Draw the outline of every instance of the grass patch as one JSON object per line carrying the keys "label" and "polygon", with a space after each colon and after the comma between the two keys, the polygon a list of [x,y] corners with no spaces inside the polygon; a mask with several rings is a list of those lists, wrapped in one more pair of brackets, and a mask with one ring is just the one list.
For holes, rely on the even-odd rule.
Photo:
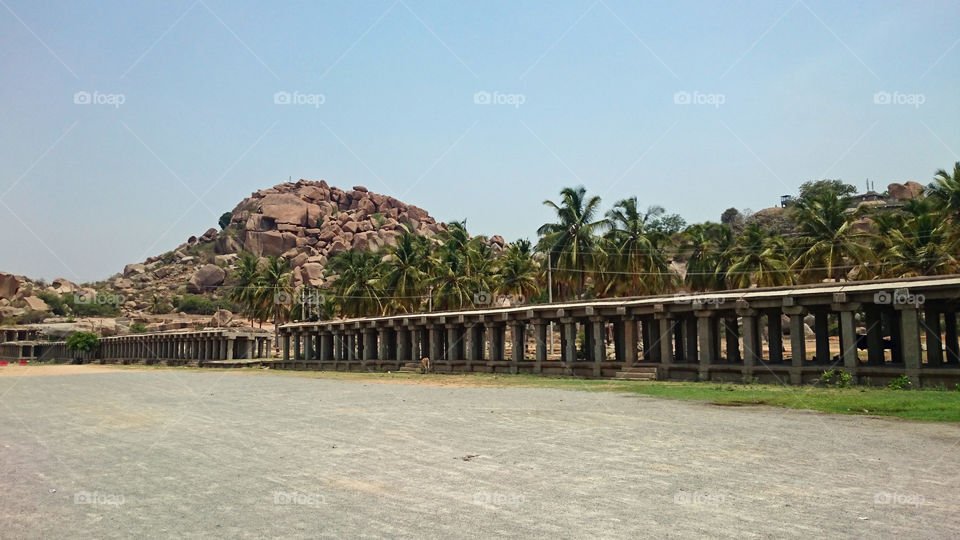
{"label": "grass patch", "polygon": [[750,385],[687,382],[599,380],[542,377],[527,375],[457,374],[451,375],[429,374],[324,372],[269,370],[271,374],[316,378],[370,382],[420,384],[454,387],[529,387],[604,392],[630,393],[663,398],[706,402],[720,406],[750,406],[765,405],[798,409],[806,409],[839,414],[891,416],[914,420],[931,421],[960,422],[960,392],[937,390],[919,390],[907,391],[868,387],[826,388],[806,386]]}
{"label": "grass patch", "polygon": [[592,380],[521,375],[489,374],[423,374],[266,370],[255,367],[228,369],[134,365],[112,365],[108,366],[120,370],[181,370],[214,373],[229,372],[247,374],[284,376],[390,384],[416,384],[449,387],[543,388],[599,392],[610,392],[645,395],[660,398],[698,401],[720,406],[738,407],[763,405],[820,411],[829,413],[876,416],[888,416],[924,421],[960,422],[960,391],[930,390],[897,390],[868,387],[827,388],[808,386],[752,385],[687,382],[654,381]]}

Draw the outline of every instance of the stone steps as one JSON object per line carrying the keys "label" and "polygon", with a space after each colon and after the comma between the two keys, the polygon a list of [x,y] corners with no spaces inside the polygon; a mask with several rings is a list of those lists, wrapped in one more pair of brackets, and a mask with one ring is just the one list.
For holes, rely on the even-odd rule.
{"label": "stone steps", "polygon": [[615,379],[635,381],[653,381],[658,380],[658,367],[629,367],[615,373]]}
{"label": "stone steps", "polygon": [[397,372],[400,373],[415,373],[419,374],[421,367],[420,363],[414,362],[405,363]]}

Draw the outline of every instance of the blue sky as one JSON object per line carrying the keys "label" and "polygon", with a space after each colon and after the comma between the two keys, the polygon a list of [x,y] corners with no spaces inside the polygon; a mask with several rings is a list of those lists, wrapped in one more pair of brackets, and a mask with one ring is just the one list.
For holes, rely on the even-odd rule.
{"label": "blue sky", "polygon": [[[218,216],[254,191],[294,178],[323,179],[342,188],[360,184],[425,208],[439,220],[466,219],[471,233],[531,238],[551,214],[541,203],[565,186],[582,184],[603,198],[605,206],[635,194],[642,205],[659,204],[691,221],[715,220],[728,206],[761,210],[809,179],[840,178],[861,188],[868,177],[882,190],[891,181],[929,182],[934,171],[960,160],[958,6],[956,2],[629,2],[614,0],[555,2],[425,2],[419,0],[267,3],[211,0],[148,2],[73,2],[2,0],[0,7],[0,232],[0,270],[46,278],[101,280],[127,264],[167,250],[215,225]],[[286,92],[321,104],[275,104],[275,92]],[[105,103],[74,103],[79,91]]]}

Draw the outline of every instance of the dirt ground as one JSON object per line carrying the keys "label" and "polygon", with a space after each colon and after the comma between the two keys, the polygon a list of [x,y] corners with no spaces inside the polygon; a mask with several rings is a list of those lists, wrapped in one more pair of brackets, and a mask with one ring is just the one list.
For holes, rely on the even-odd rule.
{"label": "dirt ground", "polygon": [[960,536],[960,490],[955,463],[960,431],[956,425],[834,415],[766,407],[725,407],[631,395],[536,388],[452,388],[287,376],[269,372],[131,368],[104,366],[23,367],[36,375],[74,369],[85,375],[0,378],[0,538],[221,538],[303,537],[492,538],[943,538]]}
{"label": "dirt ground", "polygon": [[127,367],[106,365],[88,364],[81,365],[67,364],[30,364],[23,366],[17,364],[12,365],[0,366],[0,377],[21,376],[47,376],[102,373],[107,373],[121,371],[143,371],[133,367]]}

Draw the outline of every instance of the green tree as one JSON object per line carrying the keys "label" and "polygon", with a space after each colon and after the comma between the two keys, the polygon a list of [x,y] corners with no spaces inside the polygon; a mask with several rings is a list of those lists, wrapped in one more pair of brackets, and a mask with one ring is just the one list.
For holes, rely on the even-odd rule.
{"label": "green tree", "polygon": [[407,230],[398,237],[395,245],[386,249],[386,257],[379,272],[383,277],[382,289],[385,294],[388,312],[408,313],[418,311],[422,304],[423,291],[429,265],[429,240]]}
{"label": "green tree", "polygon": [[262,276],[259,305],[264,307],[269,306],[269,312],[272,317],[275,330],[275,344],[279,344],[279,325],[288,319],[292,306],[292,292],[290,263],[286,258],[275,256],[269,256],[263,268],[261,276]]}
{"label": "green tree", "polygon": [[382,281],[380,257],[370,251],[358,251],[350,250],[338,254],[329,260],[325,270],[328,274],[336,276],[331,287],[343,315],[350,317],[372,316],[384,314],[384,300],[381,285]]}
{"label": "green tree", "polygon": [[561,190],[560,204],[547,200],[542,203],[556,211],[557,222],[543,224],[537,231],[540,238],[537,249],[542,252],[547,253],[559,282],[568,286],[577,293],[577,297],[583,297],[586,289],[586,275],[593,262],[594,251],[597,241],[597,233],[604,227],[606,220],[596,219],[601,201],[599,196],[587,197],[585,188],[581,186],[576,188],[567,187]]}
{"label": "green tree", "polygon": [[636,196],[617,202],[607,214],[607,225],[609,229],[605,236],[609,242],[602,251],[607,254],[608,263],[613,269],[627,276],[615,282],[627,282],[628,286],[615,291],[635,296],[645,294],[654,294],[664,292],[674,284],[675,276],[670,268],[670,261],[665,252],[664,247],[668,239],[668,234],[652,225],[656,223],[664,211],[659,207],[650,207],[645,213],[638,211]]}
{"label": "green tree", "polygon": [[88,353],[96,350],[99,346],[99,339],[96,334],[89,332],[74,332],[66,339],[66,347],[70,350],[79,353]]}
{"label": "green tree", "polygon": [[791,267],[799,273],[799,279],[809,282],[819,281],[825,279],[842,280],[853,267],[866,263],[871,255],[864,239],[865,235],[856,231],[853,226],[853,214],[845,212],[850,202],[849,196],[843,195],[828,191],[824,191],[808,199],[800,199],[791,209],[801,235],[794,241],[795,261]]}
{"label": "green tree", "polygon": [[686,285],[693,291],[720,290],[727,287],[727,273],[731,263],[730,258],[731,250],[735,244],[735,236],[729,226],[709,222],[692,225],[682,233],[678,249],[680,253],[688,257],[685,280]]}
{"label": "green tree", "polygon": [[960,221],[960,162],[956,162],[952,174],[942,169],[936,172],[934,178],[934,183],[928,187],[928,195],[946,215],[950,219],[956,222]]}
{"label": "green tree", "polygon": [[252,322],[254,318],[260,319],[263,312],[265,296],[263,292],[264,286],[264,278],[259,265],[259,258],[248,252],[241,252],[232,277],[235,284],[228,290],[228,298],[242,307],[242,314],[247,316]]}
{"label": "green tree", "polygon": [[221,229],[226,229],[230,224],[232,220],[232,212],[229,211],[222,214],[219,219],[218,222]]}
{"label": "green tree", "polygon": [[825,179],[821,180],[804,182],[800,187],[798,201],[808,202],[821,197],[825,194],[829,193],[838,198],[845,199],[849,201],[848,197],[856,193],[857,190],[855,186],[845,183],[841,180],[837,179]]}
{"label": "green tree", "polygon": [[783,285],[789,284],[791,280],[789,266],[786,261],[786,248],[782,238],[771,235],[757,224],[752,224],[746,227],[743,234],[739,236],[736,243],[730,250],[729,258],[732,262],[727,273],[727,281],[732,288],[747,288],[753,285],[764,287]]}
{"label": "green tree", "polygon": [[531,241],[524,239],[520,239],[510,244],[506,252],[502,257],[499,264],[500,281],[496,293],[514,296],[514,300],[521,298],[525,300],[536,297],[540,294],[540,286],[538,278],[540,271],[537,263],[533,257]]}

